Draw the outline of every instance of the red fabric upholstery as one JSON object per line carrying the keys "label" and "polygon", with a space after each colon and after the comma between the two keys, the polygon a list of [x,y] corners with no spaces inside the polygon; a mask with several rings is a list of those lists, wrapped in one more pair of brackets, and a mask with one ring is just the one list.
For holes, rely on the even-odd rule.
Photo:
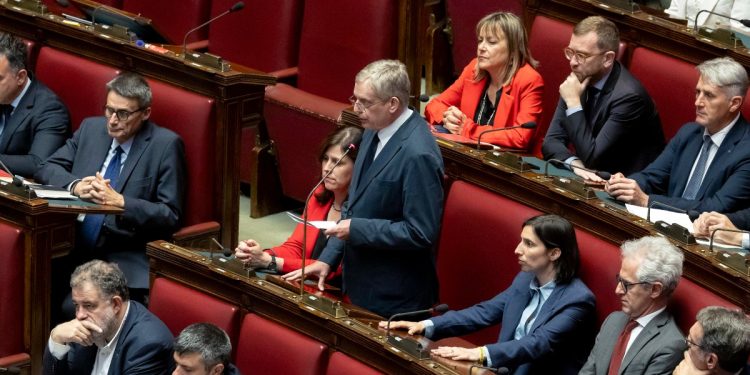
{"label": "red fabric upholstery", "polygon": [[742,108],[742,112],[746,120],[750,118],[750,96],[747,96],[744,101],[743,104]]}
{"label": "red fabric upholstery", "polygon": [[[228,60],[266,72],[270,72],[296,66],[298,54],[302,17],[303,0],[245,0],[246,9],[227,16],[221,20],[211,24],[208,31],[209,51]],[[211,6],[211,16],[215,16],[231,7],[237,0],[213,0]]]}
{"label": "red fabric upholstery", "polygon": [[619,245],[607,241],[589,232],[577,229],[576,234],[581,257],[580,266],[580,277],[596,297],[597,328],[609,314],[621,308],[620,300],[615,293],[615,277],[619,272],[621,260]]}
{"label": "red fabric upholstery", "polygon": [[517,0],[492,1],[480,0],[446,0],[445,4],[448,18],[450,18],[453,36],[452,51],[454,71],[453,69],[454,76],[459,76],[464,68],[472,59],[476,57],[477,45],[476,26],[479,20],[486,15],[499,11],[511,12],[523,18],[523,6],[521,1]]}
{"label": "red fabric upholstery", "polygon": [[295,331],[251,313],[244,316],[241,328],[235,364],[243,374],[264,374],[309,375],[322,374],[326,365],[326,345]]}
{"label": "red fabric upholstery", "polygon": [[237,343],[237,334],[239,326],[239,308],[235,305],[223,301],[194,289],[162,277],[155,279],[150,291],[150,297],[149,310],[159,317],[176,337],[184,328],[193,323],[202,322],[209,322],[226,331],[235,347]]}
{"label": "red fabric upholstery", "polygon": [[148,79],[149,84],[152,88],[153,98],[151,120],[157,124],[176,132],[184,141],[188,171],[186,205],[185,214],[182,221],[183,225],[190,225],[209,221],[214,219],[212,201],[216,167],[214,163],[215,147],[215,132],[214,103],[213,99],[158,81]]}
{"label": "red fabric upholstery", "polygon": [[680,282],[670,302],[669,310],[673,314],[678,325],[683,332],[687,334],[690,328],[694,323],[698,311],[707,306],[721,306],[735,309],[739,308],[729,301],[697,284],[683,277]]}
{"label": "red fabric upholstery", "polygon": [[545,87],[543,98],[543,114],[532,142],[532,150],[535,155],[541,155],[541,148],[543,139],[547,132],[549,124],[553,117],[559,100],[559,94],[558,87],[570,73],[570,66],[563,53],[563,49],[568,46],[574,25],[566,22],[539,15],[534,20],[529,37],[530,49],[533,57],[539,61],[538,71],[544,79]]}
{"label": "red fabric upholstery", "polygon": [[21,230],[4,222],[0,221],[0,257],[0,263],[3,269],[0,273],[0,307],[0,332],[2,332],[2,340],[0,340],[0,360],[4,357],[21,353],[24,349],[24,336],[23,332],[24,312],[23,295],[25,287],[24,282],[24,237]]}
{"label": "red fabric upholstery", "polygon": [[303,90],[330,99],[344,102],[351,95],[355,74],[371,61],[386,58],[393,58],[397,57],[398,35],[398,0],[306,0],[299,52],[299,68],[298,87]]}
{"label": "red fabric upholstery", "polygon": [[377,375],[382,373],[340,352],[335,352],[330,355],[326,375],[348,375],[352,374],[363,375]]}
{"label": "red fabric upholstery", "polygon": [[[453,309],[462,309],[491,298],[509,286],[516,274],[520,271],[514,251],[520,239],[520,232],[522,224],[525,220],[541,213],[536,210],[507,198],[462,181],[455,181],[448,191],[445,205],[437,257],[437,267],[440,289],[440,301],[447,304]],[[499,329],[497,325],[463,337],[476,344],[484,344],[496,341]],[[467,278],[467,272],[472,276]]]}
{"label": "red fabric upholstery", "polygon": [[266,101],[264,107],[264,117],[266,121],[269,136],[273,141],[276,151],[276,156],[278,163],[278,170],[284,195],[302,201],[306,198],[315,182],[320,179],[320,165],[318,161],[319,147],[326,135],[333,131],[336,127],[336,119],[344,108],[348,107],[348,103],[341,103],[317,96],[284,84],[280,83],[266,88]]}
{"label": "red fabric upholstery", "polygon": [[[210,8],[210,0],[182,0],[178,2],[169,1],[139,0],[123,0],[122,9],[128,12],[141,15],[152,20],[153,24],[157,30],[174,44],[181,44],[186,33],[191,29],[207,21]],[[192,42],[206,39],[208,34],[207,28],[202,28],[189,36],[187,41]]]}
{"label": "red fabric upholstery", "polygon": [[48,47],[41,47],[35,69],[37,77],[59,96],[70,112],[72,130],[76,131],[83,119],[87,117],[103,115],[103,108],[106,103],[106,90],[105,85],[120,72],[114,67],[103,65],[93,61]]}
{"label": "red fabric upholstery", "polygon": [[665,136],[668,140],[672,138],[683,124],[695,120],[694,94],[699,75],[693,64],[684,61],[643,47],[634,48],[629,70],[639,79],[654,101],[658,110]]}

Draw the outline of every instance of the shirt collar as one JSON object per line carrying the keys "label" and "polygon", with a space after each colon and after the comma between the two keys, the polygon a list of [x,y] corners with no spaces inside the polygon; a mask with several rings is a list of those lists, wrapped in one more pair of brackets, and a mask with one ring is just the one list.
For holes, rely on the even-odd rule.
{"label": "shirt collar", "polygon": [[127,318],[129,311],[129,301],[125,301],[125,307],[126,311],[120,324],[117,331],[111,340],[105,346],[97,348],[101,351],[111,351],[114,346],[115,346],[122,328]]}
{"label": "shirt collar", "polygon": [[611,74],[613,70],[614,69],[610,69],[610,71],[606,74],[598,81],[595,83],[594,83],[593,87],[600,91],[602,91],[604,86],[605,85],[607,80]]}
{"label": "shirt collar", "polygon": [[644,327],[652,321],[655,317],[666,309],[666,306],[653,312],[635,319],[636,322],[642,327]]}
{"label": "shirt collar", "polygon": [[543,286],[539,286],[537,281],[535,277],[530,283],[530,289],[533,291],[537,291],[541,293],[544,300],[546,300],[553,291],[556,286],[555,280],[550,281]]}
{"label": "shirt collar", "polygon": [[128,140],[121,144],[118,143],[116,139],[113,139],[110,148],[110,153],[113,152],[119,146],[123,149],[123,154],[128,155],[133,143],[134,137],[132,137],[128,139]]}
{"label": "shirt collar", "polygon": [[32,78],[28,77],[24,86],[24,87],[21,92],[10,104],[12,105],[13,109],[17,108],[20,103],[21,100],[28,90],[31,84],[31,79]]}
{"label": "shirt collar", "polygon": [[384,128],[379,130],[377,133],[381,144],[385,144],[398,130],[408,119],[412,115],[413,111],[407,107],[396,119],[396,120]]}
{"label": "shirt collar", "polygon": [[740,116],[739,112],[736,117],[726,126],[719,131],[712,135],[709,134],[707,129],[704,129],[704,136],[709,135],[713,143],[718,147],[720,147],[724,140],[726,136],[733,127],[737,122]]}

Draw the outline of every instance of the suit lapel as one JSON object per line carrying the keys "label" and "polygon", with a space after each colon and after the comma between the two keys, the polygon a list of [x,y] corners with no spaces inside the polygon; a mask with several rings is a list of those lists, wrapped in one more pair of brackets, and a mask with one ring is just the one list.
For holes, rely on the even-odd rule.
{"label": "suit lapel", "polygon": [[462,108],[466,109],[465,115],[470,119],[474,118],[479,101],[484,98],[484,89],[487,82],[487,78],[483,79],[480,81],[476,82],[471,78],[467,78],[464,82],[464,95],[462,95]]}
{"label": "suit lapel", "polygon": [[16,130],[24,121],[29,115],[33,107],[36,90],[36,84],[33,80],[27,91],[17,107],[14,110],[12,114],[7,120],[0,139],[0,153],[5,153],[7,149],[9,142]]}
{"label": "suit lapel", "polygon": [[613,91],[619,79],[619,75],[621,74],[621,66],[616,62],[607,80],[601,90],[597,99],[596,105],[593,110],[593,121],[590,121],[592,125],[592,131],[594,135],[598,134],[601,128],[606,122],[607,119],[605,115],[608,114],[603,109],[607,107]]}
{"label": "suit lapel", "polygon": [[[101,123],[93,123],[85,129],[88,132],[95,132],[96,136],[92,139],[97,139],[88,146],[91,150],[90,157],[86,157],[79,159],[85,163],[85,167],[79,170],[83,172],[83,176],[94,176],[97,172],[101,171],[102,166],[108,154],[109,150],[112,145],[112,138],[107,134],[106,121]],[[81,139],[88,138],[83,136],[82,135]],[[84,129],[79,130],[83,131]]]}
{"label": "suit lapel", "polygon": [[510,95],[512,82],[511,83],[503,87],[501,91],[501,95],[496,100],[496,110],[493,125],[510,126],[514,126],[513,119],[509,118],[514,101],[514,97]]}
{"label": "suit lapel", "polygon": [[516,329],[520,321],[523,311],[529,303],[532,293],[531,289],[528,287],[528,283],[522,284],[522,289],[517,290],[513,293],[516,294],[507,300],[513,303],[507,303],[504,315],[508,317],[503,321],[503,328],[506,324],[508,325],[507,329],[501,329],[501,336],[499,341],[501,342],[513,340]]}
{"label": "suit lapel", "polygon": [[668,317],[666,310],[659,314],[645,327],[643,329],[632,344],[626,354],[621,364],[619,374],[623,374],[625,370],[632,360],[637,357],[638,353],[653,339],[660,334],[660,328],[667,323]]}
{"label": "suit lapel", "polygon": [[548,320],[557,305],[557,302],[564,293],[564,292],[568,285],[563,285],[555,287],[549,297],[544,303],[541,308],[537,316],[533,325],[528,333],[531,334],[535,329]]}
{"label": "suit lapel", "polygon": [[732,128],[718,149],[712,161],[707,170],[697,194],[695,199],[702,199],[708,186],[714,181],[720,181],[718,174],[722,173],[727,164],[724,163],[724,159],[731,157],[731,154],[736,146],[744,137],[747,131],[748,125],[741,116]]}
{"label": "suit lapel", "polygon": [[151,123],[147,121],[136,135],[127,157],[127,158],[117,181],[117,185],[115,190],[119,193],[122,193],[123,189],[126,184],[136,165],[144,152],[149,146],[153,129]]}

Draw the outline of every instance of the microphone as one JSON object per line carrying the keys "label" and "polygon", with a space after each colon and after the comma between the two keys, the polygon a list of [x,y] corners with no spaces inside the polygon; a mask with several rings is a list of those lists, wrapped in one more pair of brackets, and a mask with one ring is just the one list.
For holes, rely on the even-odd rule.
{"label": "microphone", "polygon": [[531,121],[517,126],[508,127],[496,129],[492,129],[481,132],[478,137],[477,142],[477,150],[479,150],[481,146],[481,138],[486,134],[494,132],[510,130],[520,128],[529,129],[533,129],[537,126],[536,122]]}
{"label": "microphone", "polygon": [[14,175],[6,165],[0,160],[0,167],[7,173],[12,177],[12,183],[14,186],[21,187],[23,186],[23,182],[24,178],[20,176],[16,175]]}
{"label": "microphone", "polygon": [[335,169],[351,151],[358,147],[352,143],[348,145],[346,150],[333,166],[320,180],[313,188],[308,195],[304,202],[303,213],[303,238],[301,258],[301,272],[302,278],[300,281],[300,296],[304,295],[305,268],[307,237],[308,215],[308,205],[309,201],[316,190]]}
{"label": "microphone", "polygon": [[225,247],[220,243],[213,237],[211,237],[211,240],[222,250],[224,257],[231,257],[232,253],[233,254],[232,250]]}
{"label": "microphone", "polygon": [[611,177],[611,173],[604,171],[599,171],[587,168],[576,166],[571,164],[567,164],[560,160],[556,159],[549,159],[545,164],[545,171],[544,173],[545,177],[548,177],[548,165],[552,164],[559,168],[565,167],[569,167],[574,169],[578,169],[586,171],[592,173],[596,175],[604,180],[609,180]]}
{"label": "microphone", "polygon": [[723,228],[717,228],[712,231],[710,238],[709,247],[709,252],[713,252],[714,237],[717,232],[722,231],[738,233],[750,234],[750,231],[737,229]]}
{"label": "microphone", "polygon": [[387,320],[386,337],[390,336],[389,335],[390,329],[390,325],[393,319],[408,316],[431,313],[441,314],[449,310],[449,306],[446,304],[440,304],[431,308],[422,310],[394,314]]}
{"label": "microphone", "polygon": [[726,18],[740,23],[744,26],[750,28],[750,19],[739,19],[723,14],[712,11],[707,9],[704,9],[699,11],[696,15],[694,22],[694,27],[693,31],[697,33],[698,27],[698,16],[702,13],[709,13],[718,16]]}
{"label": "microphone", "polygon": [[474,364],[469,367],[469,375],[473,375],[473,370],[474,368],[486,370],[496,374],[509,374],[509,369],[506,367],[502,367],[496,368],[483,366]]}
{"label": "microphone", "polygon": [[198,26],[188,31],[185,35],[183,39],[182,50],[184,57],[187,49],[187,39],[189,35],[205,26],[222,17],[226,15],[243,9],[245,5],[243,1],[238,1],[229,9]]}
{"label": "microphone", "polygon": [[10,366],[12,367],[0,367],[0,373],[15,374],[20,374],[21,372],[19,368],[15,366]]}
{"label": "microphone", "polygon": [[650,222],[650,214],[651,208],[658,205],[666,208],[673,211],[686,214],[693,220],[699,216],[698,212],[694,210],[686,210],[669,205],[662,202],[657,201],[653,201],[648,204],[647,211],[647,216],[646,220]]}
{"label": "microphone", "polygon": [[410,95],[409,98],[411,99],[415,99],[415,98],[420,102],[425,103],[429,101],[430,97],[424,94],[422,94],[418,96]]}

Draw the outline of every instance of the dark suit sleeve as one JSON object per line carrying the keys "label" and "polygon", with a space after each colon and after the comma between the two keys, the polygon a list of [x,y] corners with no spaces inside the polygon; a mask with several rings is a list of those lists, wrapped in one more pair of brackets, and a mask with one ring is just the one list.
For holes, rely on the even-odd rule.
{"label": "dark suit sleeve", "polygon": [[440,316],[430,319],[434,324],[434,330],[430,340],[438,340],[444,338],[464,335],[492,325],[499,324],[502,320],[506,304],[508,303],[511,287],[489,300],[477,304],[471,307],[457,311],[450,311]]}
{"label": "dark suit sleeve", "polygon": [[81,135],[85,130],[84,124],[75,133],[72,138],[68,139],[65,144],[50,156],[41,166],[34,175],[35,180],[42,183],[61,187],[65,187],[77,178],[71,173],[75,156],[79,146]]}
{"label": "dark suit sleeve", "polygon": [[60,100],[49,92],[38,90],[34,108],[27,119],[29,123],[25,126],[33,133],[28,153],[15,155],[3,154],[0,158],[13,173],[25,176],[33,176],[39,168],[42,162],[60,148],[68,137],[69,122],[70,122],[67,110]]}
{"label": "dark suit sleeve", "polygon": [[434,155],[426,152],[415,155],[408,160],[404,160],[403,183],[402,220],[392,220],[372,218],[351,218],[349,242],[354,246],[360,246],[373,247],[381,249],[408,250],[422,250],[432,247],[437,237],[442,209],[443,192],[442,187],[442,162]]}
{"label": "dark suit sleeve", "polygon": [[147,341],[144,343],[130,346],[126,361],[124,364],[122,374],[133,375],[159,375],[166,374],[172,366],[172,348],[171,343],[157,340],[145,340],[141,339],[140,342]]}
{"label": "dark suit sleeve", "polygon": [[744,230],[750,230],[750,208],[742,210],[732,213],[726,215],[732,223],[738,228]]}
{"label": "dark suit sleeve", "polygon": [[46,342],[45,343],[45,350],[43,358],[43,375],[61,375],[69,373],[67,357],[62,358],[64,359],[59,360],[52,355]]}
{"label": "dark suit sleeve", "polygon": [[545,160],[554,159],[563,161],[574,155],[569,149],[570,138],[562,124],[566,117],[566,106],[561,98],[560,99],[553,118],[543,142],[542,151]]}

